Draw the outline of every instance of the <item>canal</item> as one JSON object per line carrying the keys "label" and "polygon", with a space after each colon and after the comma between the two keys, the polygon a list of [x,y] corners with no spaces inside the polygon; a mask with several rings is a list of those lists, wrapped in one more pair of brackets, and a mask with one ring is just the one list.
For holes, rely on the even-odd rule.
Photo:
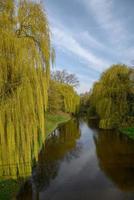
{"label": "canal", "polygon": [[81,120],[78,121],[73,119],[63,125],[62,125],[48,137],[39,155],[39,159],[38,164],[34,167],[31,178],[27,180],[21,189],[17,199],[49,200],[134,200],[134,141],[119,133],[114,131],[105,131],[99,130],[93,121]]}

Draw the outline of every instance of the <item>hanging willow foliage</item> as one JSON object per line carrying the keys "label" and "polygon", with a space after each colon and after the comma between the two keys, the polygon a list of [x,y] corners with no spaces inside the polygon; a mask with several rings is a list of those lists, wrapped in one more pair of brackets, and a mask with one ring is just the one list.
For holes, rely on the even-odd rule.
{"label": "hanging willow foliage", "polygon": [[[45,122],[44,111],[47,107],[48,96],[47,91],[49,82],[50,66],[51,48],[48,23],[46,16],[40,4],[35,3],[31,1],[23,0],[20,1],[18,8],[17,9],[14,0],[5,0],[7,1],[0,0],[0,176],[5,175],[15,175],[13,176],[28,174],[31,172],[31,163],[33,159],[37,160],[39,148],[41,147],[41,142],[39,142],[45,138]],[[1,165],[4,168],[1,170]]]}
{"label": "hanging willow foliage", "polygon": [[77,112],[79,108],[80,98],[74,90],[73,87],[69,86],[71,85],[61,84],[60,86],[60,90],[63,101],[63,110],[66,112],[71,113],[75,113]]}
{"label": "hanging willow foliage", "polygon": [[100,118],[100,128],[115,128],[119,126],[124,123],[126,121],[130,111],[130,98],[134,103],[134,97],[132,93],[132,81],[130,78],[131,71],[132,69],[124,65],[113,65],[113,66],[103,73],[99,81],[100,82],[95,83],[93,89],[91,99],[92,99],[92,103],[95,107],[98,114]]}
{"label": "hanging willow foliage", "polygon": [[49,90],[48,97],[49,101],[48,106],[48,111],[51,112],[56,112],[61,111],[71,113],[76,113],[78,110],[80,101],[80,97],[78,95],[74,90],[73,87],[67,84],[60,83],[56,81],[52,80],[51,79]]}

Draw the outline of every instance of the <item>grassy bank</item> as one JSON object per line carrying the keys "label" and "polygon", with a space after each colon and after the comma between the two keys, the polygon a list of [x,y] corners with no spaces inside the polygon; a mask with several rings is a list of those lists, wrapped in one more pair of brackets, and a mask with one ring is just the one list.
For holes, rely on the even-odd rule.
{"label": "grassy bank", "polygon": [[128,128],[124,128],[120,129],[120,132],[128,136],[129,138],[134,139],[134,127],[130,127]]}
{"label": "grassy bank", "polygon": [[[20,180],[8,179],[10,180],[6,179],[8,180],[0,180],[0,200],[6,200],[15,199],[15,197],[22,183],[22,181]],[[56,129],[58,125],[67,121],[70,119],[70,115],[63,113],[55,114],[51,114],[47,113],[46,118],[46,139],[48,135]]]}
{"label": "grassy bank", "polygon": [[8,180],[0,180],[0,200],[11,200],[15,199],[15,197],[17,193],[19,190],[20,186],[22,182],[19,180],[10,179]]}
{"label": "grassy bank", "polygon": [[56,114],[52,114],[48,113],[46,116],[46,137],[56,129],[58,125],[67,121],[70,119],[70,115],[63,113]]}

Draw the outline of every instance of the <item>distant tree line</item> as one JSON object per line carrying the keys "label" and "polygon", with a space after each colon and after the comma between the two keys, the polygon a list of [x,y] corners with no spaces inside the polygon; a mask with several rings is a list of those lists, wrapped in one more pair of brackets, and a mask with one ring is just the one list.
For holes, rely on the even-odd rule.
{"label": "distant tree line", "polygon": [[75,88],[77,85],[78,87],[79,82],[77,78],[74,74],[70,74],[64,70],[62,71],[56,71],[51,73],[51,77],[50,84],[48,92],[48,111],[51,112],[58,112],[60,111],[70,113],[74,113],[78,112],[80,99],[79,95],[76,93]]}
{"label": "distant tree line", "polygon": [[52,81],[53,80],[60,82],[58,83],[63,83],[71,86],[75,88],[79,86],[79,81],[75,74],[68,73],[66,70],[61,70],[63,71],[58,70],[57,71],[53,71],[51,74]]}

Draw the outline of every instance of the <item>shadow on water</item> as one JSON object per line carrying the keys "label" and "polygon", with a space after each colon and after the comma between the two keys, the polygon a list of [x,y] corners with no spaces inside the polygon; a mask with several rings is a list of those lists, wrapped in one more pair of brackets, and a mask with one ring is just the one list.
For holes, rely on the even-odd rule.
{"label": "shadow on water", "polygon": [[39,191],[50,186],[51,181],[57,177],[58,173],[61,163],[65,160],[68,162],[75,157],[76,159],[79,155],[80,149],[80,145],[77,145],[77,141],[80,137],[79,123],[75,120],[70,120],[70,121],[65,124],[66,125],[61,125],[57,130],[52,133],[46,141],[39,155],[38,162],[38,163],[33,172],[31,180],[29,180],[24,184],[19,193],[17,199],[39,199]]}
{"label": "shadow on water", "polygon": [[69,162],[69,161],[75,157],[79,156],[79,153],[80,149],[76,142],[80,137],[80,133],[78,127],[78,122],[71,120],[65,125],[58,128],[51,136],[46,142],[39,156],[39,161],[37,166],[33,173],[34,173],[34,181],[36,185],[39,190],[45,187],[48,187],[52,179],[56,178],[57,177],[61,162],[65,159]]}
{"label": "shadow on water", "polygon": [[99,131],[97,135],[94,138],[96,148],[96,152],[98,159],[99,165],[101,169],[106,175],[109,179],[113,181],[122,191],[134,191],[134,141],[121,134],[117,132],[109,131]]}
{"label": "shadow on water", "polygon": [[[114,131],[103,131],[98,129],[96,120],[89,120],[84,119],[80,120],[72,120],[61,126],[48,137],[38,156],[38,162],[34,168],[33,168],[31,177],[23,184],[17,197],[18,200],[84,200],[108,200],[134,200],[134,141],[119,133]],[[29,170],[32,170],[29,165]]]}

